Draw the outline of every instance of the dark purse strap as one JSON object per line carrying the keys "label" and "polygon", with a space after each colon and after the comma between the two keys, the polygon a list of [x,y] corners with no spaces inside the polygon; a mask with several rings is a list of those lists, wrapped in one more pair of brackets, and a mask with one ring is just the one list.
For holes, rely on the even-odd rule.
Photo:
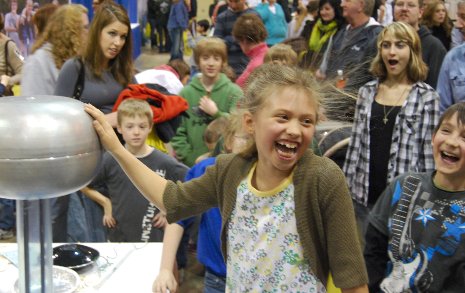
{"label": "dark purse strap", "polygon": [[5,59],[5,74],[9,76],[10,76],[9,71],[8,54],[9,56],[8,49],[8,43],[12,40],[7,40],[5,43],[4,53]]}
{"label": "dark purse strap", "polygon": [[79,73],[78,78],[75,85],[72,98],[75,99],[80,100],[84,87],[85,75],[85,68],[82,60],[80,59],[82,58],[77,57],[76,59],[75,57],[75,62],[80,63],[78,64],[79,68]]}

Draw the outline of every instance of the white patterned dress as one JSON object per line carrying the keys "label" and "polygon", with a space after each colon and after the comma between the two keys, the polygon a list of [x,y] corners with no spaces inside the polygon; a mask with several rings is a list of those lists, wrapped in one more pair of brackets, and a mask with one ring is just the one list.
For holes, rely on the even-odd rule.
{"label": "white patterned dress", "polygon": [[251,179],[255,169],[254,165],[246,179],[241,182],[237,189],[237,196],[236,205],[228,224],[227,269],[227,279],[226,292],[326,292],[325,287],[313,272],[308,259],[304,258],[302,247],[296,226],[294,199],[294,186],[292,182],[292,175],[284,180],[281,184],[274,189],[266,192],[257,191],[251,184]]}

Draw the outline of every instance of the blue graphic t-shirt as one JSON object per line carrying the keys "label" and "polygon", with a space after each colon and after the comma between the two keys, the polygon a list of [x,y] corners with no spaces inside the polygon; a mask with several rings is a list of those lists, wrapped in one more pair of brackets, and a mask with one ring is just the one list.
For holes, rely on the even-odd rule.
{"label": "blue graphic t-shirt", "polygon": [[433,173],[412,173],[398,177],[390,184],[374,207],[370,215],[370,223],[382,233],[389,236],[388,254],[390,259],[385,277],[380,286],[381,290],[388,292],[463,292],[465,279],[465,191],[457,192],[450,192],[437,188],[433,182]]}

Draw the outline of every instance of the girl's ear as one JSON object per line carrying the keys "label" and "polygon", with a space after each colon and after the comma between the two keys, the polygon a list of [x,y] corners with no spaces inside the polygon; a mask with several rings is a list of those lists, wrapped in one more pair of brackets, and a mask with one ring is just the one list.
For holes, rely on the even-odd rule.
{"label": "girl's ear", "polygon": [[245,132],[251,135],[255,134],[254,133],[254,122],[253,115],[248,111],[246,111],[243,115],[243,121],[242,121]]}

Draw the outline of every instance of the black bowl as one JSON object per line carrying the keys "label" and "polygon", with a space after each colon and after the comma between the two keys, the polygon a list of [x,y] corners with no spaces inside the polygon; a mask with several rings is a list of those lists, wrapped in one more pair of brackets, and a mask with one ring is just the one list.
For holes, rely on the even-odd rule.
{"label": "black bowl", "polygon": [[53,248],[53,264],[55,265],[67,267],[76,271],[86,268],[90,266],[95,263],[99,256],[99,252],[92,248],[84,245],[78,244],[65,244]]}

